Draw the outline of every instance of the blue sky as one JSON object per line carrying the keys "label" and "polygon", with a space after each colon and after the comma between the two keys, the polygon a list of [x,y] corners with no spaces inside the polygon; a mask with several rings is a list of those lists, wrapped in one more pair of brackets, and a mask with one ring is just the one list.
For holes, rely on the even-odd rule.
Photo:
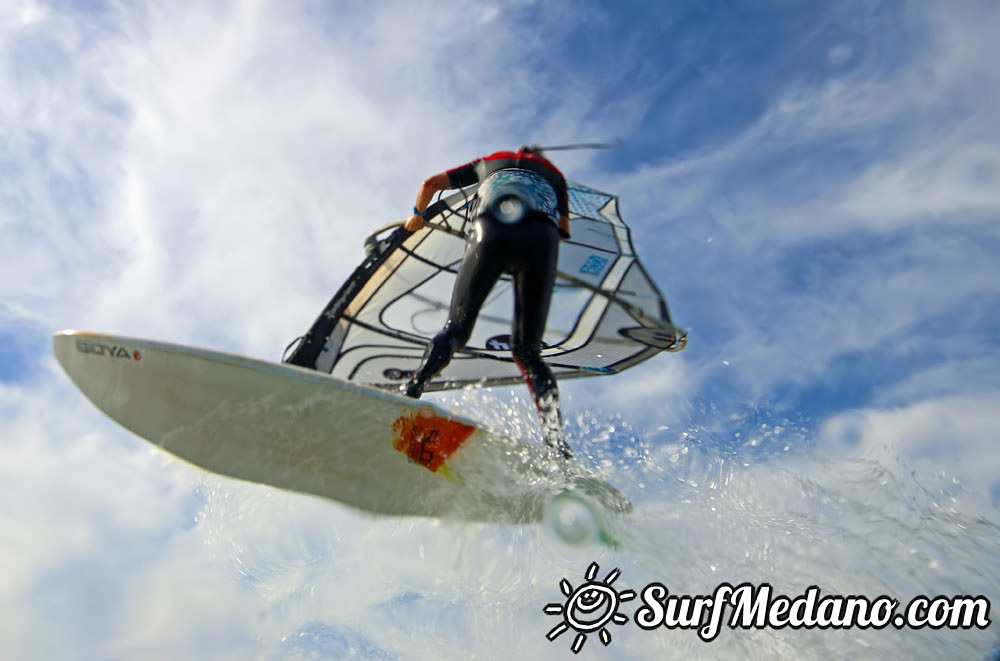
{"label": "blue sky", "polygon": [[[521,144],[623,139],[617,151],[559,153],[558,163],[573,180],[618,194],[638,251],[692,338],[685,353],[657,358],[623,376],[567,383],[563,389],[573,444],[601,458],[609,447],[641,446],[647,459],[609,476],[640,504],[637,551],[601,560],[623,566],[623,580],[662,580],[690,590],[711,591],[722,575],[801,588],[813,580],[844,592],[997,594],[1000,396],[1000,127],[1000,11],[994,2],[475,2],[285,3],[252,0],[199,3],[0,1],[0,478],[11,505],[0,510],[0,557],[9,577],[0,586],[0,646],[10,658],[177,656],[341,657],[350,648],[363,658],[569,654],[546,641],[539,613],[564,575],[579,576],[592,559],[545,544],[536,531],[465,528],[445,523],[371,520],[327,503],[213,478],[158,453],[105,419],[73,389],[48,352],[48,335],[62,328],[82,328],[186,343],[276,360],[363,256],[361,242],[369,230],[406,215],[422,178],[487,151]],[[601,653],[611,658],[653,654],[830,656],[869,651],[975,657],[995,648],[995,632],[737,635],[705,645],[629,630]],[[459,397],[449,400],[501,425],[506,409]],[[532,418],[523,388],[494,396]]]}

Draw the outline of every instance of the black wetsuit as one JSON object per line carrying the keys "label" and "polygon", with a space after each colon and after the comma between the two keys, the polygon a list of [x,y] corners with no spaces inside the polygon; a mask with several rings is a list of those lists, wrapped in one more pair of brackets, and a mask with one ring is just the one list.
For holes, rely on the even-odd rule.
{"label": "black wetsuit", "polygon": [[[409,396],[419,397],[425,384],[444,368],[455,353],[467,343],[483,303],[500,276],[508,272],[513,278],[515,306],[511,342],[512,355],[524,376],[541,415],[545,440],[568,456],[570,452],[561,437],[561,421],[556,380],[541,355],[542,341],[556,274],[559,243],[558,217],[568,213],[568,192],[564,177],[547,159],[529,152],[500,152],[448,171],[450,183],[455,189],[480,182],[476,211],[464,256],[457,275],[447,322],[428,347],[421,366],[404,389]],[[510,207],[511,196],[517,199]]]}

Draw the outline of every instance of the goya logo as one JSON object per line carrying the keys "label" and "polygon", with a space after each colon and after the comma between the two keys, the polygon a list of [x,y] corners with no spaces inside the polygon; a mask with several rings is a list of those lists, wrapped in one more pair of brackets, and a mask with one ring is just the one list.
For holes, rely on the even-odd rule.
{"label": "goya logo", "polygon": [[81,353],[117,359],[122,359],[139,361],[142,357],[139,351],[130,351],[126,348],[119,345],[107,344],[92,340],[76,340],[76,349]]}
{"label": "goya logo", "polygon": [[437,415],[430,407],[424,407],[412,415],[399,417],[392,426],[396,436],[393,442],[394,448],[405,454],[411,460],[436,473],[444,468],[444,463],[471,435],[475,431],[475,427]]}

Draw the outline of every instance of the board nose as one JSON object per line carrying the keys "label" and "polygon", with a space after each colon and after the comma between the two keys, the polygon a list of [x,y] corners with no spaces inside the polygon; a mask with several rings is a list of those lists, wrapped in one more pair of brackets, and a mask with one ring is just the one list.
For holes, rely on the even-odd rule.
{"label": "board nose", "polygon": [[60,365],[72,378],[71,364],[71,356],[74,340],[80,332],[73,330],[63,330],[57,332],[52,335],[52,347],[53,353]]}

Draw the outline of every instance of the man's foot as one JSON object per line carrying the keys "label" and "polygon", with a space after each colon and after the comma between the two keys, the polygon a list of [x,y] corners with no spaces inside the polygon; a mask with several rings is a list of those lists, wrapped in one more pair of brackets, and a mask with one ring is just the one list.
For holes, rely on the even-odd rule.
{"label": "man's foot", "polygon": [[548,435],[545,439],[545,444],[557,451],[565,459],[570,460],[573,456],[569,446],[560,434],[556,436]]}
{"label": "man's foot", "polygon": [[405,396],[415,399],[420,399],[423,391],[423,386],[418,382],[412,380],[400,386],[400,393]]}
{"label": "man's foot", "polygon": [[538,408],[541,420],[542,434],[545,444],[557,451],[566,459],[572,459],[570,447],[564,438],[561,414],[555,394],[553,393],[541,399],[538,403]]}

